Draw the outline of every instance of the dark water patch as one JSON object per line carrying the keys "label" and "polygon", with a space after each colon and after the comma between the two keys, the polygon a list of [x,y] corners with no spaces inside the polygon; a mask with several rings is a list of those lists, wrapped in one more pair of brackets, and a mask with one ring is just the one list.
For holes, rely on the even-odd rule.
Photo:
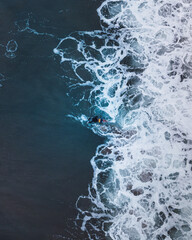
{"label": "dark water patch", "polygon": [[177,229],[176,227],[172,227],[168,232],[169,235],[171,239],[179,239],[177,238],[182,237],[182,231]]}
{"label": "dark water patch", "polygon": [[[58,43],[58,36],[62,37],[67,34],[79,30],[90,30],[99,28],[98,18],[95,11],[100,2],[96,1],[59,1],[20,1],[1,1],[0,16],[1,23],[0,36],[0,63],[3,86],[0,92],[0,121],[1,125],[0,146],[0,203],[1,207],[0,216],[0,240],[38,240],[53,240],[65,237],[71,239],[88,239],[87,234],[82,232],[80,228],[75,226],[74,220],[77,214],[75,204],[79,195],[87,193],[87,188],[92,176],[92,169],[89,162],[95,151],[97,146],[102,142],[101,138],[92,134],[89,130],[65,116],[73,110],[74,115],[79,114],[72,107],[72,103],[66,95],[66,85],[62,70],[53,55],[53,49]],[[16,54],[14,58],[9,58],[5,55],[5,51]],[[28,20],[30,28],[37,32],[33,32],[28,30],[24,31]],[[74,230],[76,237],[71,236]],[[66,66],[66,72],[71,70]]]}
{"label": "dark water patch", "polygon": [[132,192],[134,196],[138,196],[144,193],[144,190],[141,188],[134,188],[136,189],[132,189],[131,192]]}

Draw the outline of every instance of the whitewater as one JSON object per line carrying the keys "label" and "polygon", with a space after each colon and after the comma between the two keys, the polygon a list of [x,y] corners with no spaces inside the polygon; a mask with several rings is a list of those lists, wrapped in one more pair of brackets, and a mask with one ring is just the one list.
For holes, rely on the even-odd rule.
{"label": "whitewater", "polygon": [[[192,161],[192,58],[192,0],[175,1],[170,0],[139,0],[119,1],[105,0],[97,10],[101,22],[102,30],[97,30],[90,32],[75,32],[62,39],[54,50],[55,54],[60,56],[64,79],[67,79],[68,90],[67,94],[73,102],[74,108],[68,115],[80,122],[86,127],[90,128],[94,133],[105,137],[105,143],[99,146],[91,161],[94,172],[92,182],[89,187],[89,196],[80,196],[76,204],[79,214],[77,218],[82,230],[87,232],[89,239],[140,240],[170,239],[187,240],[192,239],[192,187],[191,183]],[[91,115],[97,115],[107,119],[107,124],[89,126],[86,122]],[[73,116],[76,111],[80,112],[78,116]]]}

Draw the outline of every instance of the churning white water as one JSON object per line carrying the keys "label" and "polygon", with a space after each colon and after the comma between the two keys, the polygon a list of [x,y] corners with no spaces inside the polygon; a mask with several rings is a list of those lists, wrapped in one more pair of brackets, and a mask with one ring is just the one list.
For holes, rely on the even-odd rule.
{"label": "churning white water", "polygon": [[106,143],[98,147],[95,155],[91,161],[94,171],[92,183],[89,189],[89,197],[81,196],[76,203],[80,213],[78,218],[82,220],[81,228],[88,233],[90,239],[100,239],[99,232],[104,231],[107,239],[130,240],[170,239],[187,240],[192,239],[192,187],[191,183],[192,161],[192,32],[192,0],[175,1],[170,0],[139,0],[119,1],[105,0],[97,11],[102,23],[102,31],[72,33],[71,35],[61,40],[53,52],[61,56],[61,64],[64,70],[66,65],[71,65],[71,71],[64,74],[68,77],[69,93],[79,111],[79,115],[76,119],[86,126],[86,120],[92,112],[102,115],[110,121],[106,124],[90,127],[95,133],[106,137]]}

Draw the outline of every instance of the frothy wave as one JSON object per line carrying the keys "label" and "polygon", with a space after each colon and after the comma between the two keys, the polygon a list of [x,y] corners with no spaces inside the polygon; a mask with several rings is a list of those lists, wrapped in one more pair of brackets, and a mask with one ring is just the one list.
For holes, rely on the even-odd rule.
{"label": "frothy wave", "polygon": [[85,116],[77,118],[84,124],[84,120],[90,113],[90,107],[96,113],[102,114],[110,120],[110,124],[91,129],[96,133],[107,137],[106,143],[98,147],[95,155],[91,161],[94,171],[92,183],[89,188],[89,196],[79,196],[77,203],[79,211],[78,219],[81,223],[81,229],[87,232],[90,239],[104,239],[99,235],[102,231],[107,239],[135,240],[144,239],[184,239],[188,240],[192,238],[192,199],[191,180],[192,162],[191,105],[192,51],[191,45],[192,35],[191,12],[192,6],[190,1],[184,0],[180,2],[166,1],[115,1],[105,0],[98,10],[103,31],[85,32],[74,33],[63,39],[54,50],[55,54],[60,54],[62,67],[71,66],[71,71],[65,72],[65,77],[68,77],[69,95],[74,99],[74,104]]}

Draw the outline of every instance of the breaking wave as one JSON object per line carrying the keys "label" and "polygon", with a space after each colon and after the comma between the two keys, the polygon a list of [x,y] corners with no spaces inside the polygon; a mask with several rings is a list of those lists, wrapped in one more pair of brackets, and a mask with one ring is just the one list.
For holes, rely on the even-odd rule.
{"label": "breaking wave", "polygon": [[[192,114],[191,110],[192,96],[192,43],[192,0],[173,1],[157,0],[119,1],[105,0],[97,10],[101,21],[102,31],[84,32],[76,32],[61,40],[53,52],[61,57],[61,63],[66,81],[69,87],[68,95],[73,100],[74,106],[79,111],[79,115],[76,119],[99,135],[106,137],[105,144],[98,146],[95,156],[91,160],[94,173],[88,196],[80,196],[77,202],[77,207],[79,211],[77,222],[81,224],[82,231],[86,231],[90,239],[142,240],[159,239],[169,239],[188,240],[192,239],[192,190],[191,182],[192,160]],[[86,121],[91,114],[96,114],[108,119],[108,123],[104,125],[87,126]]]}

